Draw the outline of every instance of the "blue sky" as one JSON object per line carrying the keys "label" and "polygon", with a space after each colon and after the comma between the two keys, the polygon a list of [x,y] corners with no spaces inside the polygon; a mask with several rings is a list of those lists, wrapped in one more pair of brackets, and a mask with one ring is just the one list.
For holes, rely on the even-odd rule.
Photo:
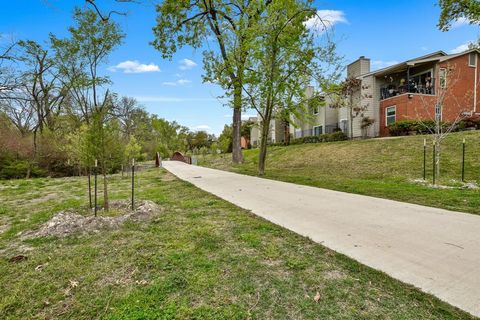
{"label": "blue sky", "polygon": [[[116,4],[111,0],[97,0],[99,6],[106,10],[113,7],[129,12],[126,17],[116,16],[115,19],[122,27],[127,36],[123,45],[112,54],[107,65],[102,67],[102,71],[111,77],[113,84],[113,90],[120,94],[135,97],[144,105],[147,110],[169,120],[174,120],[194,130],[203,129],[216,134],[220,133],[224,125],[231,122],[231,110],[217,98],[223,92],[214,85],[202,83],[202,51],[185,48],[179,51],[171,61],[162,59],[160,54],[149,43],[153,38],[152,28],[155,24],[154,1],[147,0],[142,4]],[[371,59],[373,69],[438,50],[450,52],[464,48],[469,41],[474,41],[480,34],[479,26],[471,26],[460,20],[449,32],[441,32],[436,28],[439,12],[436,0],[370,1],[344,0],[327,0],[314,3],[319,11],[332,22],[335,38],[338,42],[338,52],[348,63],[363,55]],[[84,0],[19,0],[3,2],[0,14],[0,34],[12,36],[17,39],[30,39],[42,42],[47,40],[50,31],[59,36],[67,36],[67,26],[72,25],[71,14],[74,5],[84,6]],[[255,115],[251,110],[244,115]]]}

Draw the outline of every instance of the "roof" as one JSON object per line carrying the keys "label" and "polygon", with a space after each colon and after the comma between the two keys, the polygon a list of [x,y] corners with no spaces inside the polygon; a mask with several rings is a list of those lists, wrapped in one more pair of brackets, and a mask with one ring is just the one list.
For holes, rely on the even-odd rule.
{"label": "roof", "polygon": [[441,62],[455,58],[475,51],[480,53],[479,49],[471,49],[460,53],[452,54],[447,54],[443,51],[439,51],[412,59],[384,68],[361,75],[357,78],[361,78],[372,75],[379,76],[390,74],[396,71],[401,71],[405,69],[409,66],[413,66],[425,63],[432,62]]}

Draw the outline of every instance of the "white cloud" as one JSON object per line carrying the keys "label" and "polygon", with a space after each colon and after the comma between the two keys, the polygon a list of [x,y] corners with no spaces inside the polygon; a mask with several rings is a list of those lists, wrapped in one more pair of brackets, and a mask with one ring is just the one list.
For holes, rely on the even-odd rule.
{"label": "white cloud", "polygon": [[470,24],[470,20],[464,17],[461,17],[452,23],[451,28],[451,29],[458,28],[462,26]]}
{"label": "white cloud", "polygon": [[371,63],[372,69],[380,69],[388,67],[400,63],[397,61],[393,60],[389,61],[377,60],[373,60]]}
{"label": "white cloud", "polygon": [[204,125],[199,125],[192,128],[193,129],[198,131],[201,130],[206,131],[204,130],[209,130],[212,128],[208,125],[202,124]]}
{"label": "white cloud", "polygon": [[180,79],[176,81],[171,81],[163,82],[162,85],[167,86],[181,86],[186,85],[191,83],[192,81],[185,79]]}
{"label": "white cloud", "polygon": [[182,70],[189,70],[197,66],[197,63],[189,59],[184,59],[180,61],[180,67],[178,67]]}
{"label": "white cloud", "polygon": [[427,51],[428,49],[428,47],[424,46],[423,45],[420,49],[423,51]]}
{"label": "white cloud", "polygon": [[304,23],[307,29],[318,33],[322,33],[336,24],[341,23],[348,23],[348,22],[343,11],[335,10],[318,10],[316,15],[311,18]]}
{"label": "white cloud", "polygon": [[152,63],[148,64],[143,64],[136,60],[126,60],[114,66],[109,67],[108,70],[114,72],[118,70],[120,70],[124,72],[125,73],[137,73],[156,72],[160,72],[160,69],[158,65]]}
{"label": "white cloud", "polygon": [[175,86],[178,84],[175,82],[163,82],[162,85],[167,86]]}
{"label": "white cloud", "polygon": [[448,52],[452,54],[459,53],[460,53],[469,49],[469,45],[473,42],[472,41],[468,41],[465,43],[460,45],[453,49]]}

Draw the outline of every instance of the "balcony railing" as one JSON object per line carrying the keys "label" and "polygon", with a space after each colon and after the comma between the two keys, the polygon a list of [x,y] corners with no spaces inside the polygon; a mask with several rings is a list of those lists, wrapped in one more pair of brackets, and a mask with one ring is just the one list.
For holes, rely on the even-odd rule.
{"label": "balcony railing", "polygon": [[423,83],[419,83],[411,82],[407,85],[395,84],[390,84],[381,88],[380,91],[380,99],[382,100],[403,94],[409,93],[420,94],[435,95],[435,82],[433,78],[430,82]]}
{"label": "balcony railing", "polygon": [[325,127],[321,127],[321,129],[314,130],[314,129],[299,130],[295,130],[294,134],[293,135],[294,138],[299,138],[312,136],[319,135],[325,133],[332,133],[339,129],[337,125],[326,125]]}

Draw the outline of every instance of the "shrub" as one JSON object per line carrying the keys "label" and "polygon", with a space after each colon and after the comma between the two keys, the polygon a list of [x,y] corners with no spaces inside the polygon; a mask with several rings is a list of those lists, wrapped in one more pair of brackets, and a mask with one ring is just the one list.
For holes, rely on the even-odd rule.
{"label": "shrub", "polygon": [[473,115],[467,118],[460,122],[464,124],[464,128],[471,128],[480,129],[480,115]]}
{"label": "shrub", "polygon": [[331,133],[323,134],[319,136],[309,136],[295,139],[291,140],[291,144],[296,144],[315,143],[326,142],[343,141],[348,139],[348,137],[341,131]]}
{"label": "shrub", "polygon": [[321,135],[323,143],[324,142],[325,142],[344,141],[346,140],[348,139],[348,138],[345,133],[341,131],[337,131],[337,132],[330,133]]}
{"label": "shrub", "polygon": [[4,166],[0,170],[0,179],[19,179],[27,177],[28,170],[30,169],[30,177],[41,177],[46,175],[46,171],[41,169],[35,165],[31,165],[26,161],[20,160],[11,162]]}
{"label": "shrub", "polygon": [[418,124],[417,121],[408,120],[404,120],[402,121],[398,121],[388,126],[389,134],[392,136],[399,136],[408,135],[411,131],[417,132],[418,128]]}
{"label": "shrub", "polygon": [[[399,121],[395,123],[388,126],[388,129],[391,136],[403,136],[411,134],[412,132],[415,134],[430,134],[436,131],[435,130],[436,123],[432,120],[412,121],[414,120],[405,120],[403,121]],[[463,130],[470,125],[465,121],[461,121],[456,124],[452,131],[459,131]],[[446,130],[452,126],[452,123],[442,122],[441,125],[443,128],[443,130]]]}

